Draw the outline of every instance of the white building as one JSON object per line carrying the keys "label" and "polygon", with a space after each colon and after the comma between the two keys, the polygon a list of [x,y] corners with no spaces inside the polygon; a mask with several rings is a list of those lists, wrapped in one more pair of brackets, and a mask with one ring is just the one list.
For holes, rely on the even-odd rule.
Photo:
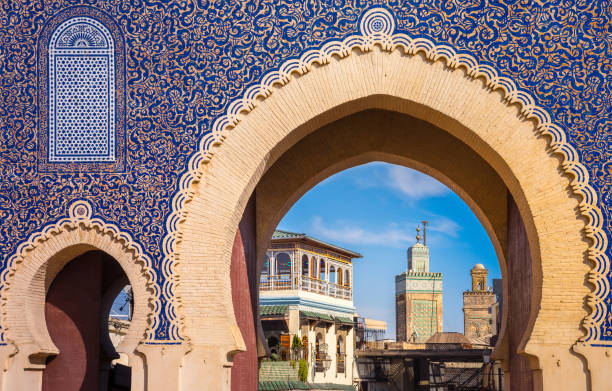
{"label": "white building", "polygon": [[284,359],[295,357],[290,345],[296,334],[305,346],[299,354],[309,362],[308,382],[315,383],[351,384],[353,379],[353,361],[355,342],[353,292],[353,276],[352,259],[362,257],[356,253],[302,234],[275,230],[260,279],[260,313],[265,336],[271,351]]}

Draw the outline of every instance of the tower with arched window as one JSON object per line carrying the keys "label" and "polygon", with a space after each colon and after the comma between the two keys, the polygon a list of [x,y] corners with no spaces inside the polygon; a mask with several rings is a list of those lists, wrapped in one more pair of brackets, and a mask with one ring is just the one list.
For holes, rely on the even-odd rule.
{"label": "tower with arched window", "polygon": [[474,344],[479,344],[488,345],[491,337],[497,334],[497,317],[496,298],[495,293],[488,289],[487,280],[488,270],[481,264],[477,264],[471,269],[472,289],[463,292],[464,332],[465,336]]}

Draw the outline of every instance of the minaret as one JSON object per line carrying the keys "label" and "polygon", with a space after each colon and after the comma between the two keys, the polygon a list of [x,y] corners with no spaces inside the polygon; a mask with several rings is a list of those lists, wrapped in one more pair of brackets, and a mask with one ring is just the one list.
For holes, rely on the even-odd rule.
{"label": "minaret", "polygon": [[491,336],[497,334],[497,329],[496,312],[492,307],[495,303],[495,294],[488,290],[487,281],[488,270],[481,264],[476,264],[470,271],[472,282],[472,290],[463,292],[464,331],[464,335],[475,344],[487,344]]}
{"label": "minaret", "polygon": [[407,250],[408,271],[396,276],[396,335],[397,341],[423,343],[434,333],[442,331],[442,273],[429,273],[429,248],[425,245],[427,221],[423,221],[424,243],[421,243],[420,228],[417,227],[416,243]]}
{"label": "minaret", "polygon": [[407,249],[408,271],[421,272],[429,272],[429,249],[425,245],[420,243],[420,228],[417,227],[417,237],[416,235],[417,243],[413,246]]}

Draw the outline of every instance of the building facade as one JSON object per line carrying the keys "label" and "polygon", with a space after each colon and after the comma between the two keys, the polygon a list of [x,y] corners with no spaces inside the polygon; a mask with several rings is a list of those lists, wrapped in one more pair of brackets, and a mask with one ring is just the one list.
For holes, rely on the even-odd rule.
{"label": "building facade", "polygon": [[496,296],[494,292],[488,288],[487,280],[488,270],[481,264],[476,264],[471,270],[471,275],[472,285],[471,290],[463,291],[464,334],[473,344],[484,345],[488,345],[492,336],[497,335],[497,316],[498,310],[496,304]]}
{"label": "building facade", "polygon": [[[355,341],[355,308],[353,304],[353,259],[360,258],[360,254],[338,247],[303,234],[277,230],[273,234],[260,279],[260,310],[263,332],[269,349],[281,359],[290,359],[305,358],[309,364],[308,381],[314,383],[352,384]],[[301,339],[303,348],[300,352],[291,351],[290,343],[295,335]]]}
{"label": "building facade", "polygon": [[429,248],[424,244],[418,242],[420,236],[417,236],[417,243],[407,250],[408,270],[395,277],[396,319],[396,341],[423,343],[434,334],[442,331],[442,296],[443,292],[442,281],[442,273],[429,272]]}
{"label": "building facade", "polygon": [[[444,182],[466,200],[489,234],[504,273],[503,337],[497,349],[513,388],[607,390],[612,382],[612,244],[610,196],[610,46],[608,1],[562,1],[484,2],[476,6],[463,2],[319,1],[197,2],[169,1],[6,1],[0,9],[0,86],[0,299],[0,359],[5,365],[0,383],[5,390],[40,390],[45,379],[48,389],[71,389],[63,383],[74,362],[86,362],[69,383],[95,382],[102,365],[97,353],[104,321],[92,321],[108,309],[106,272],[91,273],[91,259],[109,263],[98,251],[117,261],[134,291],[134,318],[117,352],[128,354],[133,390],[254,389],[261,342],[258,308],[259,276],[273,230],[289,206],[315,184],[335,172],[369,161],[382,160],[414,167]],[[46,317],[45,305],[76,308],[70,319]],[[81,255],[87,257],[83,267],[59,274]],[[74,290],[100,286],[93,301]],[[72,335],[88,336],[81,344]],[[67,334],[67,325],[79,326]]]}

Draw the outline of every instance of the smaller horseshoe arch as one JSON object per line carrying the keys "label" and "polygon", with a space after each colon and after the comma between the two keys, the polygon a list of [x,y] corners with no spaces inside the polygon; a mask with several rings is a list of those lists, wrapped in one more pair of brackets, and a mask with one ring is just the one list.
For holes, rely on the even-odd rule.
{"label": "smaller horseshoe arch", "polygon": [[[3,276],[2,313],[5,339],[9,344],[0,354],[9,359],[4,375],[5,389],[58,389],[64,381],[98,385],[103,367],[108,366],[116,353],[108,350],[108,342],[102,337],[109,327],[100,327],[113,302],[107,298],[117,291],[117,286],[132,285],[134,304],[132,320],[123,340],[115,349],[117,353],[126,353],[132,372],[132,382],[143,383],[144,361],[136,351],[141,342],[145,340],[153,318],[154,295],[152,274],[148,271],[149,260],[132,240],[113,226],[103,224],[100,220],[91,218],[92,207],[85,201],[76,201],[69,209],[70,218],[62,220],[20,247],[18,254],[12,258],[12,268]],[[62,365],[56,363],[71,359],[74,354],[77,374],[73,372],[62,374]],[[53,364],[61,375],[47,376]],[[98,352],[92,362],[92,352]]]}

